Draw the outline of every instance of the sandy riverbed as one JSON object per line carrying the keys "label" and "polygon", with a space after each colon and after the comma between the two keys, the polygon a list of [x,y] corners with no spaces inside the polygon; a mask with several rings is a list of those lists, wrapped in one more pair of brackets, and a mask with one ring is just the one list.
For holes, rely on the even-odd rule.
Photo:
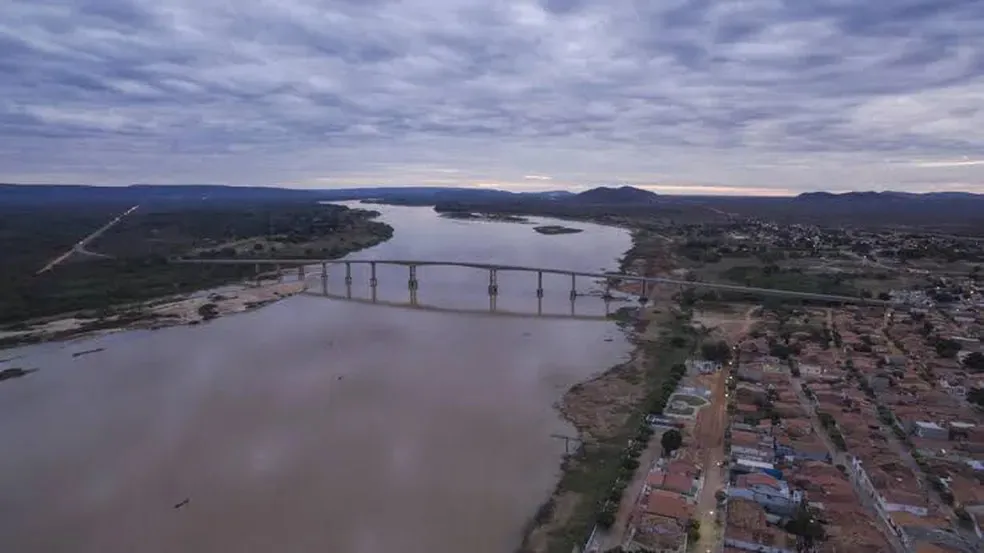
{"label": "sandy riverbed", "polygon": [[[61,339],[94,333],[105,333],[131,329],[155,329],[179,325],[196,324],[204,320],[198,310],[204,305],[210,303],[215,305],[215,312],[219,317],[243,312],[263,306],[297,294],[305,290],[302,282],[276,282],[262,285],[241,285],[222,288],[220,292],[200,293],[164,301],[156,300],[133,308],[122,314],[100,319],[81,318],[73,316],[53,320],[31,326],[25,330],[0,332],[0,339],[14,339],[28,342]],[[98,329],[92,328],[96,324],[100,325]],[[134,317],[134,312],[140,316]]]}

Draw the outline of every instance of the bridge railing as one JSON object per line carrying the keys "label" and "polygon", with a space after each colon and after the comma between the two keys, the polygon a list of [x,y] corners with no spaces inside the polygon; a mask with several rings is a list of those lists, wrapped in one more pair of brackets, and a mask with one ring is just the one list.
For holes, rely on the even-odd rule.
{"label": "bridge railing", "polygon": [[368,265],[370,269],[370,285],[376,285],[376,268],[380,266],[402,266],[408,269],[410,287],[416,285],[416,269],[420,267],[459,267],[489,271],[489,294],[494,295],[497,288],[496,274],[500,271],[518,271],[538,274],[538,294],[542,295],[542,275],[570,275],[572,284],[571,291],[572,298],[576,293],[575,282],[579,277],[603,280],[607,290],[621,282],[634,282],[640,285],[642,298],[646,297],[649,286],[655,284],[678,286],[682,288],[701,288],[762,296],[773,296],[827,302],[882,306],[893,305],[893,302],[878,299],[737,285],[660,277],[649,277],[610,272],[592,272],[520,265],[473,262],[393,259],[335,259],[327,260],[294,258],[232,259],[177,259],[171,261],[177,263],[202,264],[255,265],[259,274],[261,266],[296,267],[301,272],[307,267],[320,267],[323,275],[327,275],[328,267],[342,265],[346,267],[346,282],[350,282],[352,265]]}

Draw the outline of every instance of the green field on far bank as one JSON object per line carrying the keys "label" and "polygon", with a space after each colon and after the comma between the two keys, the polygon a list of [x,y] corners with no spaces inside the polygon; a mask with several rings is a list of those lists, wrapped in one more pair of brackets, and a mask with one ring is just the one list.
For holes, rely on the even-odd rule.
{"label": "green field on far bank", "polygon": [[50,270],[37,274],[47,263],[72,249],[74,244],[123,211],[122,205],[82,206],[74,210],[39,206],[10,206],[0,209],[0,250],[3,254],[4,271],[0,272],[0,324],[17,331],[22,321],[87,310],[88,316],[99,317],[112,307],[193,291],[240,280],[252,271],[252,267],[171,264],[168,259],[179,256],[210,257],[289,257],[334,258],[382,242],[392,235],[392,227],[374,220],[375,212],[307,202],[258,203],[254,202],[205,203],[143,206],[86,247],[101,257],[76,253]]}

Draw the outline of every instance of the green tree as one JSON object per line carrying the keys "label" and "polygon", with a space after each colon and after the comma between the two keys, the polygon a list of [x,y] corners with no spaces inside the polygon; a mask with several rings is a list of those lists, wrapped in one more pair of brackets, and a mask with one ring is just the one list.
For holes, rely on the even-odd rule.
{"label": "green tree", "polygon": [[966,398],[968,402],[974,403],[980,407],[984,407],[984,388],[971,388],[967,393]]}
{"label": "green tree", "polygon": [[978,352],[973,352],[964,359],[963,364],[966,367],[976,372],[984,372],[984,353]]}
{"label": "green tree", "polygon": [[669,456],[677,449],[682,445],[682,436],[679,430],[671,429],[663,433],[660,442],[665,455]]}
{"label": "green tree", "polygon": [[814,516],[804,504],[800,506],[795,514],[786,524],[785,529],[790,533],[797,536],[797,544],[796,548],[797,552],[804,552],[813,551],[816,544],[824,539],[825,533],[822,523]]}
{"label": "green tree", "polygon": [[687,535],[689,543],[694,544],[700,540],[700,532],[701,526],[699,520],[689,520],[687,526]]}
{"label": "green tree", "polygon": [[218,306],[214,303],[206,303],[199,307],[198,312],[201,317],[205,320],[210,320],[218,317]]}
{"label": "green tree", "polygon": [[721,363],[725,363],[731,359],[732,350],[725,341],[718,341],[716,342],[709,342],[702,344],[701,351],[704,358],[708,360]]}
{"label": "green tree", "polygon": [[955,357],[961,348],[960,342],[950,339],[938,339],[935,343],[934,347],[940,357],[949,358]]}

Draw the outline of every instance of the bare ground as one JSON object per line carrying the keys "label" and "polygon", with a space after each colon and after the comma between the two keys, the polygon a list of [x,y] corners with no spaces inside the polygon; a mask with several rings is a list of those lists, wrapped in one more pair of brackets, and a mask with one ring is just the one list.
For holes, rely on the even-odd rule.
{"label": "bare ground", "polygon": [[[559,402],[558,407],[564,417],[575,426],[586,447],[593,447],[602,441],[615,437],[625,425],[634,406],[644,398],[646,391],[644,381],[644,364],[638,352],[632,359],[592,379],[573,386]],[[567,527],[585,498],[585,494],[562,488],[562,481],[538,515],[520,550],[525,553],[538,553],[550,551],[552,536]],[[577,456],[570,456],[565,460],[563,469],[567,472],[579,469],[584,460]]]}
{"label": "bare ground", "polygon": [[[197,324],[204,320],[198,310],[206,303],[215,304],[217,317],[244,312],[291,296],[303,291],[303,284],[296,282],[277,282],[265,285],[232,287],[223,295],[203,294],[152,301],[130,306],[120,315],[113,315],[99,320],[79,318],[72,316],[50,320],[22,331],[10,332],[0,332],[0,338],[15,339],[27,343],[74,338],[88,335],[133,329],[155,329],[180,325]],[[100,323],[96,331],[90,326],[95,322]]]}

